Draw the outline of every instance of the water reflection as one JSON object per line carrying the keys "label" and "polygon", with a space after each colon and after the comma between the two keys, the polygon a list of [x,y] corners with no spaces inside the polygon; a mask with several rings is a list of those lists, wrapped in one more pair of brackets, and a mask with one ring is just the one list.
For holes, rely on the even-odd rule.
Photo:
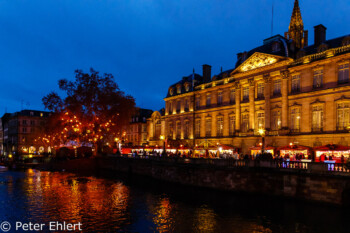
{"label": "water reflection", "polygon": [[198,232],[215,232],[216,220],[216,216],[213,210],[205,205],[198,208],[195,213],[194,226],[195,231]]}
{"label": "water reflection", "polygon": [[51,221],[64,221],[72,223],[82,222],[84,232],[221,232],[239,232],[243,233],[258,232],[264,233],[277,232],[347,232],[347,220],[350,215],[340,209],[298,203],[298,204],[261,198],[236,196],[232,194],[207,193],[197,189],[190,189],[161,183],[135,180],[115,179],[108,179],[92,177],[82,177],[68,173],[52,172],[42,172],[30,169],[25,172],[16,172],[10,171],[0,173],[0,202],[2,206],[0,210],[0,218],[11,222],[20,221],[47,223]]}

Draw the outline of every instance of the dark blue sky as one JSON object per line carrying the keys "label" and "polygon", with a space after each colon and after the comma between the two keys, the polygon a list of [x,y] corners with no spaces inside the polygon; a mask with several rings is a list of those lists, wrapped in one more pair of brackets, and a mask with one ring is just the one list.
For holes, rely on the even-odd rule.
{"label": "dark blue sky", "polygon": [[[164,104],[163,100],[169,86],[185,76],[191,74],[194,67],[197,73],[202,73],[201,65],[206,63],[213,66],[213,74],[219,73],[221,65],[224,70],[234,67],[236,54],[262,44],[262,40],[271,36],[271,8],[273,0],[60,0],[1,0],[0,5],[0,68],[1,72],[0,99],[0,114],[21,110],[21,108],[43,109],[41,98],[50,91],[57,90],[57,80],[63,78],[72,79],[76,68],[87,71],[91,67],[103,73],[112,73],[121,89],[134,96],[138,106],[159,110]],[[313,26],[322,23],[327,27],[327,39],[350,34],[350,0],[300,0],[301,7],[305,28],[309,30],[309,43],[313,41]],[[275,9],[274,34],[284,34],[288,27],[294,0],[275,1]]]}

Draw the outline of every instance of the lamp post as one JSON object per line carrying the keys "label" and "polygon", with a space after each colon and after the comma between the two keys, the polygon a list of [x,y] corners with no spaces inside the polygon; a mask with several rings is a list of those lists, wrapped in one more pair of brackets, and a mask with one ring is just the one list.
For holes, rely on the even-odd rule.
{"label": "lamp post", "polygon": [[262,138],[262,144],[261,153],[264,154],[265,150],[265,129],[261,129],[263,128],[259,129],[259,131],[258,131],[260,135]]}
{"label": "lamp post", "polygon": [[121,151],[119,149],[119,138],[115,137],[117,138],[114,138],[116,149],[117,147],[117,151]]}
{"label": "lamp post", "polygon": [[162,155],[165,155],[166,153],[165,137],[164,135],[160,135],[160,140],[163,140],[163,148]]}

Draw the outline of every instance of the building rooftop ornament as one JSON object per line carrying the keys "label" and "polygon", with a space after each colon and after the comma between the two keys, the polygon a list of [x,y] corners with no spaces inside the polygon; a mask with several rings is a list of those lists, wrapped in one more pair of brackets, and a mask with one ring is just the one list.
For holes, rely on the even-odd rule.
{"label": "building rooftop ornament", "polygon": [[292,14],[288,32],[285,33],[285,37],[290,40],[293,40],[294,43],[296,48],[300,49],[306,47],[308,44],[308,31],[304,31],[304,27],[298,0],[295,0],[293,12]]}

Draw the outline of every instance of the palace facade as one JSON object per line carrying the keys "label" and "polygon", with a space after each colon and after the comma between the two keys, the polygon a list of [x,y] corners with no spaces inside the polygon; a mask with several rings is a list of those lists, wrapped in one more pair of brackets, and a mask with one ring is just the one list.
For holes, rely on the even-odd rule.
{"label": "palace facade", "polygon": [[289,29],[284,36],[278,35],[264,40],[262,46],[237,54],[237,62],[234,68],[212,76],[210,65],[203,65],[203,75],[193,73],[169,87],[165,102],[165,114],[154,112],[148,122],[148,140],[150,145],[162,145],[164,139],[167,144],[174,146],[184,145],[190,147],[203,144],[228,144],[242,149],[244,153],[248,152],[250,147],[255,146],[261,141],[261,132],[265,135],[266,145],[275,146],[284,146],[293,143],[310,147],[334,143],[334,144],[349,145],[350,107],[350,88],[349,75],[350,53],[350,35],[328,40],[326,38],[326,26],[318,25],[314,27],[314,41],[313,45],[308,45],[308,32],[304,28],[298,1],[296,0],[294,6]]}

